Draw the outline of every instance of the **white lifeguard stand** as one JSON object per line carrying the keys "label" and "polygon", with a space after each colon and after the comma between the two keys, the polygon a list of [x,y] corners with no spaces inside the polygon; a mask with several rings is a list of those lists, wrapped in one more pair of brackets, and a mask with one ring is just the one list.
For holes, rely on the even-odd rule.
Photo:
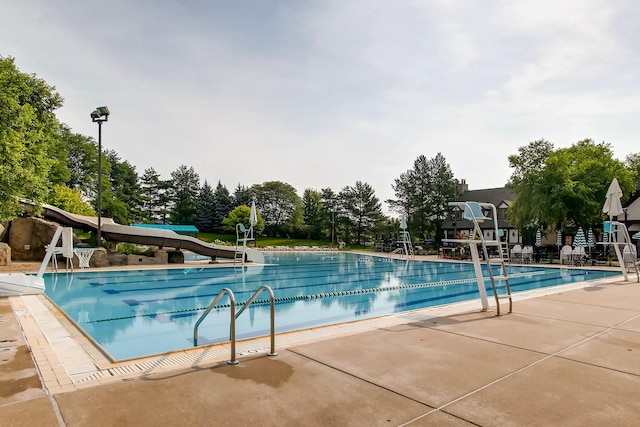
{"label": "white lifeguard stand", "polygon": [[607,242],[598,242],[598,244],[613,246],[619,265],[625,281],[629,281],[628,274],[629,271],[635,271],[637,278],[637,282],[640,282],[640,274],[638,270],[639,261],[637,259],[636,249],[632,242],[625,224],[612,220],[603,222],[603,230],[608,236]]}
{"label": "white lifeguard stand", "polygon": [[[512,313],[512,300],[506,266],[503,246],[499,239],[498,225],[496,208],[493,204],[487,203],[467,201],[468,202],[449,202],[447,205],[464,209],[463,218],[472,222],[473,228],[471,235],[466,239],[445,239],[441,241],[462,244],[468,244],[471,254],[483,311],[489,311],[489,306],[485,283],[478,250],[478,244],[482,248],[484,260],[487,268],[488,278],[491,283],[496,305],[496,315],[500,316],[500,299],[509,299],[509,313]],[[499,240],[486,240],[480,224],[486,220],[493,220],[494,226],[494,235]],[[498,258],[490,258],[487,248],[490,246],[498,248]],[[500,264],[500,270],[499,274],[493,274],[492,263]],[[497,282],[504,282],[504,293],[498,293]],[[492,216],[486,216],[483,210],[488,210]]]}
{"label": "white lifeguard stand", "polygon": [[53,267],[54,271],[58,272],[58,264],[57,255],[61,255],[65,258],[66,262],[66,268],[73,271],[73,258],[74,254],[73,237],[73,227],[63,227],[61,237],[62,242],[62,246],[57,246],[58,241],[52,242],[53,246],[51,252],[51,260]]}

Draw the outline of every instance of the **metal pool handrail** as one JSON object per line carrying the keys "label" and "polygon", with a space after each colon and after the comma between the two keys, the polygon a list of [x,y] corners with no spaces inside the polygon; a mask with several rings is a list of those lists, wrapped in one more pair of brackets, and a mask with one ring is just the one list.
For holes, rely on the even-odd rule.
{"label": "metal pool handrail", "polygon": [[263,285],[258,289],[238,312],[235,311],[236,303],[233,292],[228,288],[223,288],[220,292],[210,304],[205,311],[196,322],[193,335],[194,339],[194,346],[198,346],[198,327],[223,296],[227,292],[230,302],[230,316],[231,314],[230,324],[231,359],[226,363],[234,365],[239,363],[236,358],[235,344],[236,342],[236,320],[255,300],[259,296],[264,289],[269,293],[270,304],[271,330],[270,337],[271,351],[266,355],[271,356],[277,356],[278,354],[275,350],[275,299],[273,291],[269,286]]}
{"label": "metal pool handrail", "polygon": [[193,335],[194,339],[194,347],[198,345],[198,328],[200,324],[215,306],[226,292],[228,294],[230,302],[230,328],[231,350],[231,359],[226,363],[231,364],[237,364],[235,346],[235,318],[236,320],[235,310],[236,306],[234,294],[229,288],[223,288],[209,305],[205,311],[196,322]]}
{"label": "metal pool handrail", "polygon": [[270,307],[270,341],[271,351],[266,355],[271,356],[277,356],[278,354],[275,350],[275,299],[273,291],[269,286],[263,285],[258,289],[239,311],[235,315],[236,319],[250,306],[261,293],[264,289],[269,293]]}

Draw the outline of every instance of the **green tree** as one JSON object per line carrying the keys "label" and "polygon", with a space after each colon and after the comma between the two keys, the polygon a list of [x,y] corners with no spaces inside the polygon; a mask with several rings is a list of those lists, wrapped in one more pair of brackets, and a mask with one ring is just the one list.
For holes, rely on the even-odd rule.
{"label": "green tree", "polygon": [[198,175],[192,167],[182,165],[176,170],[171,173],[172,179],[172,208],[170,216],[171,222],[175,224],[193,224],[196,211],[196,200],[200,187]]}
{"label": "green tree", "polygon": [[303,213],[303,218],[307,234],[307,238],[314,239],[321,239],[323,230],[324,220],[322,197],[322,193],[312,189],[305,189],[302,200],[304,208]]}
{"label": "green tree", "polygon": [[122,161],[115,151],[107,150],[104,155],[110,166],[109,181],[114,198],[123,205],[126,210],[126,218],[123,223],[127,224],[133,222],[138,222],[142,220],[142,201],[140,197],[141,191],[140,180],[134,166],[127,161]]}
{"label": "green tree", "polygon": [[387,200],[392,210],[406,214],[409,231],[424,238],[435,233],[441,226],[449,211],[447,202],[453,199],[455,191],[452,172],[449,164],[440,152],[435,157],[428,160],[424,155],[420,155],[414,162],[413,168],[401,174],[392,185],[396,199]]}
{"label": "green tree", "polygon": [[53,87],[35,76],[20,72],[14,63],[14,59],[0,56],[0,160],[0,221],[8,220],[20,212],[20,206],[15,196],[25,197],[41,203],[49,193],[48,176],[54,162],[52,149],[55,145],[59,124],[54,111],[62,105],[63,100]]}
{"label": "green tree", "polygon": [[345,187],[340,193],[339,197],[343,205],[345,217],[348,221],[351,230],[355,232],[356,243],[365,244],[364,239],[372,234],[382,220],[383,217],[379,200],[375,195],[374,190],[369,184],[357,181],[353,187],[349,186]]}
{"label": "green tree", "polygon": [[596,144],[589,138],[566,148],[553,150],[551,144],[544,140],[536,141],[519,149],[519,155],[509,157],[510,166],[515,169],[507,186],[518,196],[508,210],[509,220],[522,230],[552,225],[558,227],[592,226],[601,223],[603,216],[601,210],[606,196],[606,192],[613,178],[617,178],[626,198],[634,187],[632,173],[622,162],[614,158],[610,145],[605,143]]}
{"label": "green tree", "polygon": [[78,189],[84,198],[91,199],[96,197],[97,189],[98,151],[97,143],[90,137],[72,132],[68,126],[62,125],[59,130],[58,135],[58,142],[56,152],[56,157],[58,161],[58,168],[67,170],[59,173],[59,175],[67,178],[62,183],[57,180],[52,180],[54,184],[59,183],[63,184],[73,189]]}
{"label": "green tree", "polygon": [[256,204],[260,209],[264,218],[265,224],[265,229],[268,235],[288,235],[295,232],[296,227],[302,224],[302,220],[301,209],[302,203],[300,198],[297,194],[295,188],[288,184],[278,181],[271,181],[263,184],[253,186],[252,189],[256,196]]}
{"label": "green tree", "polygon": [[327,240],[331,242],[332,246],[335,242],[337,237],[336,230],[336,220],[339,220],[339,202],[338,195],[330,188],[321,189],[322,201],[323,227],[326,233]]}
{"label": "green tree", "polygon": [[238,184],[234,192],[234,207],[245,205],[250,206],[254,194],[252,189],[248,187]]}
{"label": "green tree", "polygon": [[213,216],[212,220],[214,232],[223,232],[223,220],[234,207],[234,199],[230,194],[228,189],[219,181],[214,192],[214,197]]}
{"label": "green tree", "polygon": [[159,210],[160,212],[160,187],[161,185],[160,174],[152,167],[145,170],[140,180],[140,197],[142,222],[151,223],[160,219]]}
{"label": "green tree", "polygon": [[58,184],[52,186],[52,190],[47,201],[50,204],[71,213],[88,216],[96,216],[96,213],[89,203],[83,200],[79,189],[72,189],[66,186]]}
{"label": "green tree", "polygon": [[199,192],[196,202],[196,210],[194,222],[196,226],[200,231],[209,233],[213,231],[214,227],[215,201],[213,190],[207,181],[205,181]]}
{"label": "green tree", "polygon": [[634,153],[626,156],[625,160],[625,164],[627,168],[631,171],[633,175],[633,179],[636,184],[636,191],[640,189],[640,153]]}
{"label": "green tree", "polygon": [[[233,209],[223,220],[223,230],[230,232],[235,232],[237,224],[241,223],[248,229],[250,226],[250,207],[246,205],[242,205]],[[259,210],[256,211],[257,217],[257,223],[254,229],[254,236],[261,234],[265,226],[265,222]]]}

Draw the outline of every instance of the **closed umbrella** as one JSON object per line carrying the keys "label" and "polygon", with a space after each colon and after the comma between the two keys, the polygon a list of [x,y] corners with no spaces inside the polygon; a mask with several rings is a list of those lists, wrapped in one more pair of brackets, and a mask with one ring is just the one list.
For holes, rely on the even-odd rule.
{"label": "closed umbrella", "polygon": [[255,204],[255,200],[252,200],[252,202],[250,210],[250,224],[253,228],[254,227],[256,226],[258,222],[257,217],[257,212]]}
{"label": "closed umbrella", "polygon": [[535,246],[541,247],[541,231],[539,228],[536,232],[535,242]]}
{"label": "closed umbrella", "polygon": [[[250,212],[250,216],[249,220],[250,222],[251,238],[254,238],[255,234],[255,230],[254,229],[258,222],[257,215],[257,210],[255,204],[255,198],[254,198],[251,205]],[[256,243],[257,246],[257,240],[255,243]]]}
{"label": "closed umbrella", "polygon": [[400,227],[402,230],[406,230],[407,226],[406,217],[404,213],[401,215],[400,222]]}
{"label": "closed umbrella", "polygon": [[608,214],[610,218],[620,215],[624,212],[622,206],[621,202],[621,198],[623,194],[619,184],[616,178],[614,178],[611,183],[607,191],[606,195],[606,199],[603,207],[601,212]]}
{"label": "closed umbrella", "polygon": [[589,248],[589,254],[591,257],[591,248],[595,246],[595,240],[592,228],[591,227],[588,229],[587,236],[587,245]]}
{"label": "closed umbrella", "polygon": [[561,230],[558,230],[557,233],[556,246],[558,246],[558,248],[562,246],[562,234]]}
{"label": "closed umbrella", "polygon": [[579,247],[585,247],[587,246],[587,242],[582,228],[580,227],[579,227],[575,237],[574,240],[574,246]]}

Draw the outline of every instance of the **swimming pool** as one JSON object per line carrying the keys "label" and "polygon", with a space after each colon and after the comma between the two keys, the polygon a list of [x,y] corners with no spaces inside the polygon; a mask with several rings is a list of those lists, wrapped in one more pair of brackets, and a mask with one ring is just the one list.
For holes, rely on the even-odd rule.
{"label": "swimming pool", "polygon": [[[204,310],[224,287],[232,289],[238,303],[244,303],[261,285],[268,285],[273,289],[276,300],[276,333],[349,321],[478,298],[478,291],[472,263],[462,263],[400,260],[345,253],[265,253],[266,266],[249,265],[224,268],[189,268],[175,269],[60,273],[45,275],[46,294],[115,359],[119,360],[186,348],[193,346],[193,326]],[[508,266],[512,292],[516,292],[574,282],[598,279],[619,274],[615,272],[572,268],[547,268],[535,266]],[[223,297],[220,309],[213,310],[199,328],[199,344],[227,341],[229,337],[229,320],[228,299]],[[238,339],[269,334],[269,304],[253,304],[237,321],[236,327]],[[258,300],[267,299],[264,292]]]}

